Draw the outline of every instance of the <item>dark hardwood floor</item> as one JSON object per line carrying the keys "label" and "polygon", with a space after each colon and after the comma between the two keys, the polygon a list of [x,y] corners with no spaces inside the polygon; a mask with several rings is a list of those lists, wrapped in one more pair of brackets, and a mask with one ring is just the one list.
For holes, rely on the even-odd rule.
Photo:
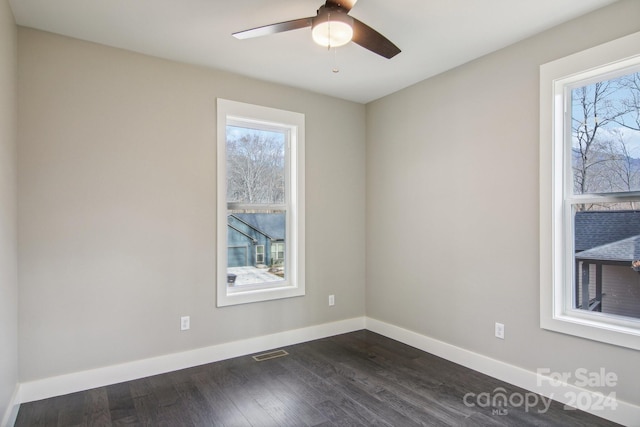
{"label": "dark hardwood floor", "polygon": [[478,394],[487,393],[493,397],[502,392],[508,396],[527,395],[526,391],[368,331],[359,331],[284,348],[290,355],[257,363],[251,356],[242,357],[21,405],[15,426],[101,426],[124,425],[167,426],[418,426],[611,426],[615,424],[583,412],[564,410],[562,405],[554,401],[546,412],[542,401],[535,407],[527,408],[514,398],[515,406],[487,406]]}

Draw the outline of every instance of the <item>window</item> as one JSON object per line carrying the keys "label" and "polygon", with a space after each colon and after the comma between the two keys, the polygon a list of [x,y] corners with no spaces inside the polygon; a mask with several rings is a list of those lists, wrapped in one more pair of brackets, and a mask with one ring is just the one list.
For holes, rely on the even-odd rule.
{"label": "window", "polygon": [[541,66],[540,187],[540,258],[541,278],[540,299],[541,327],[547,329],[640,350],[640,48],[640,33],[638,33]]}
{"label": "window", "polygon": [[[218,99],[217,166],[217,214],[217,306],[224,306],[305,295],[304,268],[304,114]],[[285,258],[285,245],[288,252]]]}
{"label": "window", "polygon": [[265,245],[257,245],[256,248],[256,264],[257,266],[265,263],[264,257],[265,249]]}
{"label": "window", "polygon": [[279,243],[273,242],[271,248],[271,259],[273,264],[280,264],[284,262],[284,243]]}

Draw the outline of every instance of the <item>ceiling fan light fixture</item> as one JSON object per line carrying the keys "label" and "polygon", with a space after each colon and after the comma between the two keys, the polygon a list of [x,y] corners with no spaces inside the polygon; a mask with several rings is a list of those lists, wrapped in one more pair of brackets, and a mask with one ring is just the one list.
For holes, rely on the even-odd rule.
{"label": "ceiling fan light fixture", "polygon": [[326,48],[342,46],[352,41],[356,44],[368,50],[385,58],[390,59],[402,51],[384,36],[359,20],[348,15],[357,0],[325,0],[323,4],[317,9],[316,16],[302,18],[265,25],[237,32],[231,34],[238,39],[244,39],[264,36],[311,27],[313,40],[318,44]]}
{"label": "ceiling fan light fixture", "polygon": [[314,19],[312,27],[312,38],[318,44],[324,47],[337,47],[345,45],[352,40],[353,34],[353,18],[338,10],[329,10],[322,8],[318,11],[318,16]]}

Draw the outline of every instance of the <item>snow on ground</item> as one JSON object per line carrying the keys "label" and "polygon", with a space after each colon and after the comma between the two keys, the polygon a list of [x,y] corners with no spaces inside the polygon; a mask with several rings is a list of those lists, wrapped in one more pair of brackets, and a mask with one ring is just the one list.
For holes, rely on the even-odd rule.
{"label": "snow on ground", "polygon": [[274,274],[268,272],[268,269],[261,269],[251,266],[247,266],[243,267],[231,267],[227,269],[227,274],[235,274],[236,276],[235,286],[265,283],[266,282],[271,282],[283,280],[282,278]]}

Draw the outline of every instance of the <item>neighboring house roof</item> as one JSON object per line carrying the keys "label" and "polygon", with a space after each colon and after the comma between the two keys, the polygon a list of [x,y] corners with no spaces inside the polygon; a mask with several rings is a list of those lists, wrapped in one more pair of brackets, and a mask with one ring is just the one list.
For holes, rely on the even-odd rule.
{"label": "neighboring house roof", "polygon": [[256,239],[249,235],[244,232],[236,227],[230,224],[228,224],[228,228],[229,227],[250,240],[255,244],[256,243]]}
{"label": "neighboring house roof", "polygon": [[640,235],[640,211],[585,211],[583,212],[577,212],[575,218],[575,251],[579,252],[627,239],[631,237]]}
{"label": "neighboring house roof", "polygon": [[640,259],[640,235],[636,235],[625,239],[603,245],[586,250],[576,254],[576,260],[582,260],[612,261],[615,262],[631,262],[634,260]]}
{"label": "neighboring house roof", "polygon": [[233,216],[265,235],[272,240],[285,240],[285,213],[235,213],[230,216]]}

